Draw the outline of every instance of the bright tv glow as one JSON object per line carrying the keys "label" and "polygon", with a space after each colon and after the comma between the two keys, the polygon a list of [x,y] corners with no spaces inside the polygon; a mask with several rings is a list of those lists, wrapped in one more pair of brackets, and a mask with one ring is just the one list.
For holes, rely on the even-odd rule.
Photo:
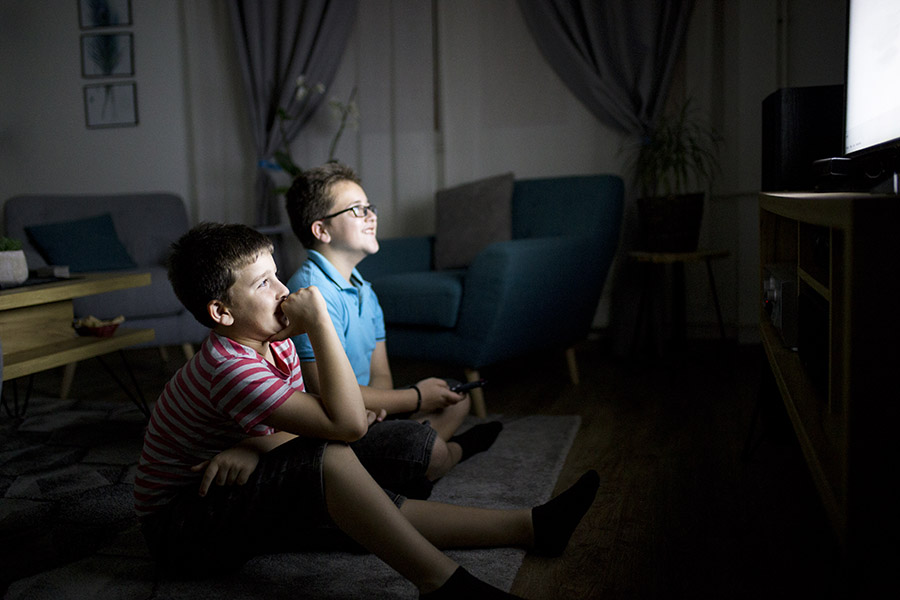
{"label": "bright tv glow", "polygon": [[844,150],[846,155],[861,154],[876,148],[891,144],[900,144],[900,0],[849,0],[847,51],[846,93]]}

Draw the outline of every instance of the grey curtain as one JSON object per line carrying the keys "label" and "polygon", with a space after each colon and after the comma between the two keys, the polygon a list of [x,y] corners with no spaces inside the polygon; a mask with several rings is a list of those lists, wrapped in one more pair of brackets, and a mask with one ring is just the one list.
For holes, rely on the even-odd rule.
{"label": "grey curtain", "polygon": [[[664,108],[675,64],[686,33],[694,0],[519,0],[520,9],[531,32],[545,58],[572,93],[604,124],[639,139],[651,129]],[[610,326],[613,352],[618,355],[628,355],[633,349],[640,285],[640,274],[634,263],[623,261],[612,276],[615,280],[611,304]],[[623,217],[622,246],[629,249],[635,243],[637,218],[629,204]]]}
{"label": "grey curtain", "polygon": [[258,162],[255,190],[256,196],[256,225],[277,224],[279,212],[274,186],[264,170],[264,163],[270,161],[282,142],[277,113],[279,107],[284,107],[293,118],[286,129],[288,143],[295,138],[321,103],[323,95],[311,95],[308,101],[297,101],[296,96],[296,81],[301,74],[313,85],[321,82],[327,87],[332,83],[355,19],[358,4],[355,0],[231,0],[229,7],[248,103]]}
{"label": "grey curtain", "polygon": [[519,0],[520,9],[531,32],[546,60],[576,97],[602,122],[625,133],[641,135],[651,126],[662,110],[669,87],[674,64],[686,33],[694,0]]}

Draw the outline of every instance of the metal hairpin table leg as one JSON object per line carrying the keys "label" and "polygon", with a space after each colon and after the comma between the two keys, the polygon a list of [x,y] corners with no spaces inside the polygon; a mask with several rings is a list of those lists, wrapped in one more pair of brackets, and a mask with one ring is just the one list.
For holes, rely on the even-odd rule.
{"label": "metal hairpin table leg", "polygon": [[[28,377],[28,385],[23,403],[20,409],[19,402],[17,380],[12,380],[6,384],[12,383],[13,392],[13,407],[11,411],[7,400],[4,394],[0,400],[7,415],[12,418],[24,418],[27,410],[33,387],[34,377],[34,373]],[[8,385],[2,389],[6,390]]]}
{"label": "metal hairpin table leg", "polygon": [[118,353],[121,358],[126,371],[136,391],[136,395],[132,393],[114,370],[104,361],[102,356],[96,356],[101,364],[143,414],[148,420],[150,416],[150,410],[141,389],[127,360],[123,351],[119,349]]}
{"label": "metal hairpin table leg", "polygon": [[726,339],[725,330],[719,301],[715,282],[712,269],[710,256],[705,259],[709,282],[717,317],[720,335],[723,340]]}

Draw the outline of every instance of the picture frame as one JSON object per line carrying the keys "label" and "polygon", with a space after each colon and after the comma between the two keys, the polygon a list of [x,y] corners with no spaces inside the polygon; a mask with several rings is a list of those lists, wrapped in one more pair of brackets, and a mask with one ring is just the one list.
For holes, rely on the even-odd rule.
{"label": "picture frame", "polygon": [[85,34],[81,36],[81,52],[82,76],[86,78],[101,77],[128,77],[134,75],[133,47],[133,33],[112,33],[110,34]]}
{"label": "picture frame", "polygon": [[84,100],[86,125],[89,129],[136,126],[138,122],[136,82],[111,82],[84,86]]}
{"label": "picture frame", "polygon": [[78,0],[79,22],[81,29],[89,29],[111,27],[120,27],[132,25],[131,0]]}

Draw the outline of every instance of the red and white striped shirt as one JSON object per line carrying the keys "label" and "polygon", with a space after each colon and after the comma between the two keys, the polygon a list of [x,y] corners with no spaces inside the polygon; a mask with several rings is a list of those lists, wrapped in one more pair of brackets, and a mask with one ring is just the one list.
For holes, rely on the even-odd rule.
{"label": "red and white striped shirt", "polygon": [[299,361],[292,342],[288,340],[270,343],[275,367],[253,350],[212,331],[198,353],[171,378],[157,401],[145,434],[143,449],[135,477],[135,508],[139,517],[147,516],[165,505],[188,485],[198,488],[202,473],[191,472],[190,468],[233,446],[246,437],[272,434],[274,430],[262,423],[271,413],[296,391],[304,391]]}

